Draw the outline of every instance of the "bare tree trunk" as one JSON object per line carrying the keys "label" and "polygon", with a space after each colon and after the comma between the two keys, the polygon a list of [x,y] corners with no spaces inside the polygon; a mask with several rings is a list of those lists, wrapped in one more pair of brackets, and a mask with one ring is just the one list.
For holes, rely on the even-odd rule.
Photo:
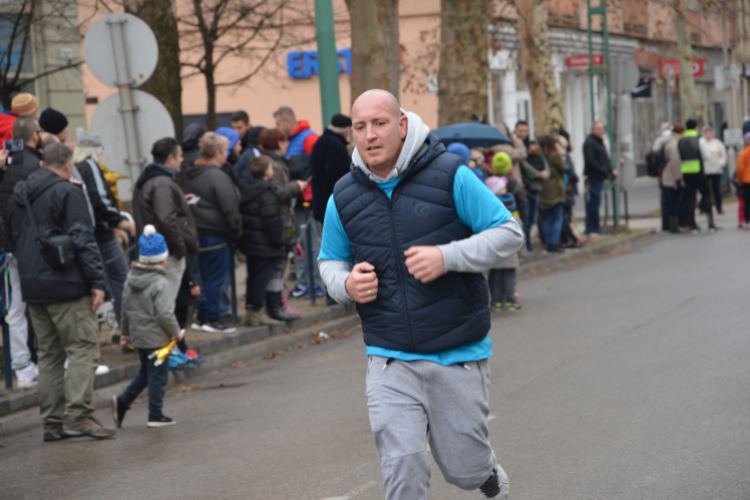
{"label": "bare tree trunk", "polygon": [[547,0],[514,0],[519,15],[518,28],[521,40],[522,56],[525,77],[531,96],[535,128],[535,133],[557,133],[564,125],[564,118],[560,95],[556,82],[552,64],[548,39],[547,17],[548,5]]}
{"label": "bare tree trunk", "polygon": [[352,102],[366,90],[377,88],[387,90],[398,98],[400,73],[398,11],[398,0],[346,0],[351,20],[352,44],[350,84]]}
{"label": "bare tree trunk", "polygon": [[488,20],[489,0],[441,0],[441,28],[440,59],[438,73],[438,122],[439,126],[468,121],[472,115],[486,116],[488,111],[488,73],[489,69],[488,54],[489,47]]}
{"label": "bare tree trunk", "polygon": [[207,101],[207,129],[211,131],[216,130],[216,89],[213,65],[209,65],[207,60],[205,76],[206,81]]}
{"label": "bare tree trunk", "polygon": [[685,12],[686,7],[683,0],[674,0],[674,6],[673,13],[677,39],[680,65],[679,89],[684,119],[692,118],[697,120],[699,128],[707,123],[705,102],[703,102],[699,99],[695,85],[693,74],[692,63],[693,58]]}
{"label": "bare tree trunk", "polygon": [[181,141],[182,133],[181,78],[180,74],[179,43],[179,38],[173,0],[126,0],[124,3],[126,12],[133,14],[142,19],[152,29],[157,40],[159,51],[159,61],[153,74],[141,89],[153,95],[163,103],[169,112],[174,124],[176,139]]}

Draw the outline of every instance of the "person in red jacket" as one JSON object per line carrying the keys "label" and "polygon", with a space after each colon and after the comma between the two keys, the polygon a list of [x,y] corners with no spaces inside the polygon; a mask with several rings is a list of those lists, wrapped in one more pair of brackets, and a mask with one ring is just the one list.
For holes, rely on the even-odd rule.
{"label": "person in red jacket", "polygon": [[12,125],[19,116],[29,115],[35,118],[39,108],[39,104],[37,98],[33,95],[29,93],[20,93],[13,98],[11,105],[11,112],[0,113],[0,141],[3,141],[12,139]]}
{"label": "person in red jacket", "polygon": [[736,172],[736,177],[737,185],[742,188],[743,197],[744,201],[743,220],[741,224],[741,228],[750,228],[750,131],[744,135],[746,147],[740,153],[737,161]]}

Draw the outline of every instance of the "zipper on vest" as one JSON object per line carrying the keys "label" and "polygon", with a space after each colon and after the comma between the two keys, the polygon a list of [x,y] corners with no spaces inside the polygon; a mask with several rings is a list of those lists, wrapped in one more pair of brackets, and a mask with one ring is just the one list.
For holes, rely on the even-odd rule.
{"label": "zipper on vest", "polygon": [[[399,274],[402,291],[404,298],[404,311],[406,323],[407,335],[409,346],[412,352],[416,352],[415,351],[412,335],[410,319],[408,308],[407,294],[402,266],[400,259],[399,249],[396,237],[395,225],[395,221],[393,216],[391,200],[388,197],[382,190],[380,190],[387,202],[390,225],[391,225],[392,239],[395,255],[397,262],[396,262]],[[395,195],[395,188],[392,194],[392,196]]]}

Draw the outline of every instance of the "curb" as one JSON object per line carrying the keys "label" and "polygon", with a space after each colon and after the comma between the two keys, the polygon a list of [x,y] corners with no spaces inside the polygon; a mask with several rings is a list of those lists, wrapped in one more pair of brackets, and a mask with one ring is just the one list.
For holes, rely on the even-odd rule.
{"label": "curb", "polygon": [[[167,388],[186,383],[203,375],[227,368],[239,361],[254,361],[264,358],[267,354],[306,346],[312,335],[324,329],[330,331],[353,328],[360,324],[360,319],[357,314],[353,314],[294,332],[275,334],[267,338],[217,352],[210,357],[198,368],[185,373],[175,374],[170,372]],[[5,437],[41,427],[42,422],[36,402],[36,394],[34,391],[34,405],[28,408],[17,410],[0,418],[0,437]],[[94,390],[92,404],[97,409],[109,408],[111,396],[121,393],[131,382],[127,379]],[[237,336],[261,329],[257,328],[247,332],[238,332]],[[351,307],[340,306],[347,313]]]}
{"label": "curb", "polygon": [[[308,328],[319,322],[328,322],[346,316],[357,315],[353,305],[335,305],[291,321],[277,325],[241,329],[237,332],[212,339],[193,343],[190,345],[203,355],[214,355],[223,351],[237,348],[239,346],[256,343],[270,337],[283,336],[289,328],[293,329]],[[0,418],[13,413],[38,405],[36,388],[19,391],[0,398]],[[132,379],[140,368],[140,361],[134,361],[127,364],[111,368],[109,373],[96,376],[94,386],[95,390],[116,384],[121,381]]]}
{"label": "curb", "polygon": [[595,257],[603,255],[630,244],[642,241],[660,233],[655,229],[651,229],[643,232],[626,236],[622,238],[618,238],[613,241],[590,247],[586,247],[573,251],[557,255],[553,257],[542,258],[521,265],[519,271],[519,277],[529,277],[552,271],[558,270],[567,267],[570,263],[588,260]]}

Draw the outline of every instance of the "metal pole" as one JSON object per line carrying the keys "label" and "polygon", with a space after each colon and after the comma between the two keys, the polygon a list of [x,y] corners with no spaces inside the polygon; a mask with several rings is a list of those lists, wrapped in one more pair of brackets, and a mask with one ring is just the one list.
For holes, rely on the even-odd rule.
{"label": "metal pole", "polygon": [[314,274],[314,263],[312,247],[312,229],[311,224],[316,223],[311,216],[311,211],[310,209],[311,203],[307,201],[303,202],[305,222],[306,253],[305,257],[307,261],[308,275],[308,282],[310,299],[312,307],[316,305],[316,295]]}
{"label": "metal pole", "polygon": [[335,114],[340,113],[340,100],[338,74],[338,60],[335,45],[335,33],[332,4],[331,0],[315,0],[315,14],[316,34],[318,49],[318,68],[321,98],[323,127],[327,127]]}
{"label": "metal pole", "polygon": [[234,259],[234,253],[231,247],[227,247],[227,250],[230,254],[230,259],[229,274],[231,294],[231,307],[233,320],[236,324],[238,322],[237,307],[237,292]]}
{"label": "metal pole", "polygon": [[3,316],[2,321],[3,355],[4,368],[5,384],[7,389],[9,390],[13,388],[12,366],[9,327]]}
{"label": "metal pole", "polygon": [[588,75],[589,77],[590,102],[591,120],[590,126],[592,126],[596,120],[595,117],[595,106],[594,87],[593,54],[592,39],[591,16],[591,0],[587,0],[588,26],[588,45],[589,67]]}
{"label": "metal pole", "polygon": [[134,82],[130,77],[129,69],[125,49],[125,42],[123,26],[127,19],[108,21],[112,43],[120,102],[119,110],[123,119],[127,156],[126,162],[129,166],[131,177],[131,183],[134,187],[136,179],[140,176],[141,168],[145,162],[140,156],[140,151],[135,124],[134,112],[138,110],[133,106],[131,86]]}
{"label": "metal pole", "polygon": [[[722,8],[722,43],[723,63],[725,70],[725,76],[728,72],[729,66],[728,39],[726,21],[726,15],[723,5]],[[732,90],[731,88],[727,89],[725,84],[724,96],[725,106],[725,110],[724,117],[729,127],[731,128],[731,94]],[[721,135],[722,129],[722,124],[718,122],[716,133],[717,136]],[[723,140],[723,136],[719,138]]]}

